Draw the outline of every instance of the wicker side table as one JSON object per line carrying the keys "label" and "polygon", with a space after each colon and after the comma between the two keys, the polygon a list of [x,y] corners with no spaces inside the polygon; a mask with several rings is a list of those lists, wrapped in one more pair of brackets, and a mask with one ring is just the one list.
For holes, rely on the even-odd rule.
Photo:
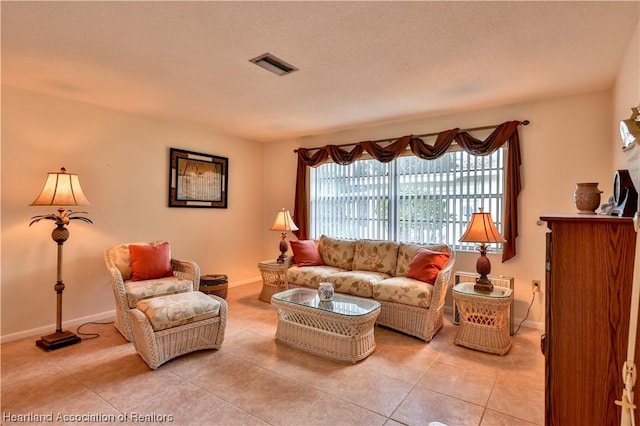
{"label": "wicker side table", "polygon": [[500,287],[495,287],[491,293],[474,291],[474,283],[462,283],[453,287],[452,294],[460,314],[460,325],[454,343],[458,345],[481,351],[503,355],[508,352],[512,344],[509,327],[509,314],[513,293],[510,288]]}
{"label": "wicker side table", "polygon": [[279,263],[275,260],[260,261],[258,266],[262,276],[263,284],[259,299],[266,302],[271,302],[271,298],[275,293],[286,290],[285,285],[285,276],[287,269],[287,263]]}

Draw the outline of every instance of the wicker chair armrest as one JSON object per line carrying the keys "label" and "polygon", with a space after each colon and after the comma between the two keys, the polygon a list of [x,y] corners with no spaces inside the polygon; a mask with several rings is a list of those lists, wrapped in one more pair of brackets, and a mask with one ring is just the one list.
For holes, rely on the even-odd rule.
{"label": "wicker chair armrest", "polygon": [[198,291],[200,284],[200,269],[196,262],[176,259],[171,258],[171,264],[173,269],[174,275],[180,278],[187,279],[192,281],[194,286],[194,291]]}
{"label": "wicker chair armrest", "polygon": [[444,304],[446,294],[451,278],[456,259],[456,255],[455,250],[451,249],[449,250],[450,256],[447,263],[443,269],[441,269],[437,275],[434,285],[430,308],[434,307],[438,308]]}
{"label": "wicker chair armrest", "polygon": [[124,295],[125,293],[124,284],[124,280],[122,275],[120,271],[116,266],[115,261],[115,254],[112,249],[108,249],[105,253],[104,257],[106,266],[109,272],[111,280],[115,290]]}
{"label": "wicker chair armrest", "polygon": [[452,274],[456,259],[456,252],[452,249],[450,249],[450,256],[448,261],[444,268],[440,271],[439,271],[437,280],[441,280],[448,284],[450,280],[451,274]]}

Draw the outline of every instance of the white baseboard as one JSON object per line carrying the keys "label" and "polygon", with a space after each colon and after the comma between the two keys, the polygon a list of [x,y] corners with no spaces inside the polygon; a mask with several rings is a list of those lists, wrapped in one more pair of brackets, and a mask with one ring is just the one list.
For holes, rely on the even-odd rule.
{"label": "white baseboard", "polygon": [[[56,326],[55,324],[52,324],[40,327],[0,336],[0,343],[5,343],[33,336],[38,336],[47,335],[55,332]],[[80,318],[64,321],[62,325],[63,329],[73,329],[71,331],[75,332],[74,329],[88,322],[98,321],[107,319],[112,320],[115,316],[115,310],[104,312]]]}
{"label": "white baseboard", "polygon": [[[49,325],[0,336],[0,343],[5,343],[29,337],[47,335],[53,333],[56,327],[54,323]],[[63,322],[63,329],[74,329],[83,324],[88,322],[104,320],[105,319],[113,319],[115,316],[115,310],[104,312],[80,318],[69,320]],[[229,288],[237,287],[248,284],[257,282],[262,280],[261,276],[256,277],[234,282],[229,284]]]}
{"label": "white baseboard", "polygon": [[261,282],[262,281],[262,277],[261,276],[257,276],[257,277],[245,279],[244,280],[231,282],[229,284],[229,288],[239,287],[240,286],[257,282]]}

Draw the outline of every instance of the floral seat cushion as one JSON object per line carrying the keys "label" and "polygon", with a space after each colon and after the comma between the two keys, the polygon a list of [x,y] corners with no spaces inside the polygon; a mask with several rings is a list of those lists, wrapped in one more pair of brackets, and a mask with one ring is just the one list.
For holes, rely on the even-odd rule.
{"label": "floral seat cushion", "polygon": [[392,277],[372,284],[372,291],[374,299],[393,302],[420,307],[424,307],[429,308],[433,291],[433,285],[414,279],[403,277]]}
{"label": "floral seat cushion", "polygon": [[320,282],[326,281],[326,278],[331,274],[346,271],[344,269],[333,266],[322,265],[324,266],[303,266],[305,267],[293,266],[287,270],[287,281],[290,283],[311,288],[318,288]]}
{"label": "floral seat cushion", "polygon": [[177,277],[165,277],[163,278],[140,281],[125,281],[124,285],[128,303],[130,308],[135,308],[137,303],[142,300],[162,296],[186,292],[190,292],[194,290],[193,285],[191,280],[182,279]]}
{"label": "floral seat cushion", "polygon": [[150,321],[154,331],[159,331],[194,322],[218,316],[220,308],[220,302],[199,291],[195,291],[141,300],[136,304],[136,308],[145,314]]}
{"label": "floral seat cushion", "polygon": [[330,274],[325,280],[332,283],[336,292],[369,298],[372,297],[372,286],[373,284],[390,277],[390,275],[381,272],[363,271],[347,271]]}

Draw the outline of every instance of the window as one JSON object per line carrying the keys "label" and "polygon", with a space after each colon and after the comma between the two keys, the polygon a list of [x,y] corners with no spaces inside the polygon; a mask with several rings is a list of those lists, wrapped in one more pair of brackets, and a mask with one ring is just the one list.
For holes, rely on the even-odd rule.
{"label": "window", "polygon": [[498,230],[502,231],[502,222],[504,198],[504,171],[506,148],[501,148],[489,156],[473,156],[462,150],[451,151],[436,160],[423,160],[414,156],[403,156],[389,163],[382,163],[376,160],[360,160],[346,166],[333,163],[326,163],[310,171],[310,192],[311,222],[310,237],[317,238],[323,234],[348,239],[386,239],[400,242],[423,243],[445,243],[458,250],[475,250],[475,244],[458,242],[466,228],[472,214],[481,207],[490,212]]}

